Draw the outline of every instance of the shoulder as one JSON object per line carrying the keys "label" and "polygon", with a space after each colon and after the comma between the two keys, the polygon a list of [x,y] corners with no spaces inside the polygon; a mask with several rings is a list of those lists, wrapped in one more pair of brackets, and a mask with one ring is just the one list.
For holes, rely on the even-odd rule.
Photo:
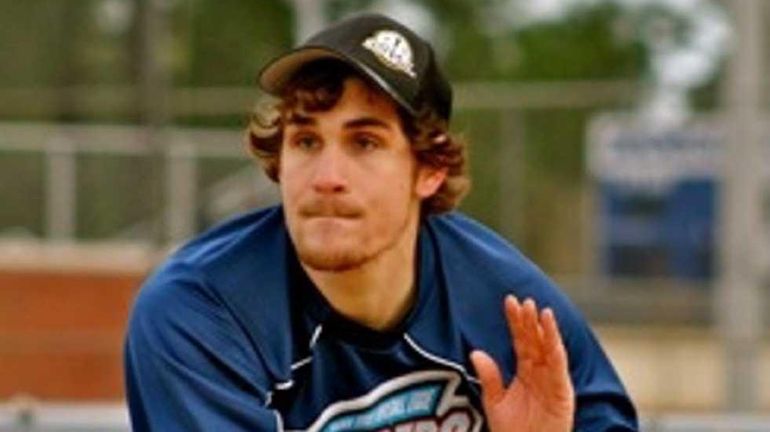
{"label": "shoulder", "polygon": [[253,301],[255,297],[266,298],[275,302],[279,300],[276,296],[286,291],[286,277],[287,259],[290,247],[281,207],[271,207],[241,215],[212,228],[189,241],[170,256],[148,280],[144,287],[148,290],[161,289],[171,281],[183,280],[195,283],[198,289],[206,291],[224,305],[236,309],[240,303]]}
{"label": "shoulder", "polygon": [[209,271],[216,270],[219,266],[226,265],[242,257],[254,254],[260,254],[268,258],[276,256],[269,248],[259,246],[274,241],[279,241],[285,233],[283,215],[281,207],[270,207],[264,209],[256,210],[236,216],[213,227],[195,237],[182,246],[169,258],[168,262],[182,262]]}
{"label": "shoulder", "polygon": [[553,309],[570,359],[570,372],[578,399],[578,410],[576,424],[581,431],[585,424],[599,425],[602,430],[611,429],[613,425],[624,425],[623,430],[636,430],[634,408],[610,362],[584,317],[553,281],[511,244],[488,228],[458,212],[429,219],[427,227],[435,242],[445,286],[450,316],[466,346],[483,349],[493,355],[501,366],[507,380],[511,379],[516,369],[510,338],[503,311],[503,298],[511,293],[521,300],[528,298],[535,300],[539,308],[549,307]]}
{"label": "shoulder", "polygon": [[190,240],[169,256],[144,282],[136,299],[134,310],[140,312],[147,308],[158,314],[181,313],[180,309],[194,301],[211,309],[226,310],[237,303],[243,291],[254,290],[264,291],[276,285],[270,277],[273,268],[280,267],[285,257],[277,250],[285,247],[282,228],[283,224],[280,208],[274,207],[241,215],[212,228]]}
{"label": "shoulder", "polygon": [[[535,301],[539,308],[550,307],[554,312],[567,346],[580,346],[590,332],[586,320],[562,290],[535,264],[510,243],[490,229],[462,214],[456,212],[431,218],[427,226],[434,240],[451,313],[461,331],[470,342],[494,351],[498,349],[508,350],[508,332],[503,312],[504,297],[512,294],[522,301],[529,298]],[[502,348],[488,346],[497,343],[491,341],[500,341]]]}
{"label": "shoulder", "polygon": [[[434,237],[447,281],[463,294],[465,290],[473,289],[477,294],[492,296],[497,300],[500,295],[513,294],[521,298],[531,297],[540,303],[548,304],[561,300],[561,292],[539,267],[523,254],[513,245],[489,228],[474,220],[458,212],[455,212],[431,218],[428,222],[428,227]],[[479,285],[485,288],[479,292]],[[458,279],[464,283],[455,283]]]}
{"label": "shoulder", "polygon": [[277,371],[283,363],[290,362],[284,354],[291,341],[288,332],[273,332],[273,328],[289,328],[290,321],[286,275],[285,249],[287,245],[280,208],[272,208],[246,214],[221,224],[193,239],[168,258],[144,283],[135,300],[129,325],[129,341],[133,338],[146,344],[149,349],[160,350],[165,354],[195,346],[231,354],[231,358],[253,361],[256,355],[268,370]]}
{"label": "shoulder", "polygon": [[211,330],[224,329],[232,326],[232,320],[222,302],[212,290],[202,274],[197,269],[181,262],[167,262],[143,284],[134,302],[129,323],[129,337],[138,337],[152,349],[172,349],[183,338],[185,333],[193,334],[206,329],[205,335],[211,334]]}

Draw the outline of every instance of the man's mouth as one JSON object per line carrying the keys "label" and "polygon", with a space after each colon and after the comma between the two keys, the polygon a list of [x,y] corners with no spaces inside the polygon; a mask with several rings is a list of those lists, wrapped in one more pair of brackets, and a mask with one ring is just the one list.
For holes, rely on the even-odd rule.
{"label": "man's mouth", "polygon": [[351,205],[338,203],[327,203],[317,202],[304,206],[300,207],[299,212],[300,216],[306,218],[350,219],[356,219],[361,217],[363,213],[358,208]]}

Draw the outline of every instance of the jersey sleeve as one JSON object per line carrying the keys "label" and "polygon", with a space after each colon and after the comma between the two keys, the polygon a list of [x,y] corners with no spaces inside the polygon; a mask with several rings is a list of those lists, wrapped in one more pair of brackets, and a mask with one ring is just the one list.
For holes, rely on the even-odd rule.
{"label": "jersey sleeve", "polygon": [[478,314],[491,307],[499,308],[505,295],[513,294],[522,300],[532,297],[540,308],[549,307],[553,309],[568,354],[569,370],[576,397],[575,430],[582,432],[625,432],[638,430],[638,422],[635,408],[614,368],[586,320],[570,300],[540,268],[504,239],[486,227],[458,213],[430,218],[430,228],[439,249],[445,283],[453,299],[453,314],[461,318],[462,331],[472,347],[479,347],[492,354],[502,366],[507,380],[513,378],[516,370],[514,350],[511,349],[509,331],[502,318],[495,314]]}
{"label": "jersey sleeve", "polygon": [[251,342],[213,290],[209,290],[203,277],[190,267],[178,264],[167,267],[149,279],[142,288],[135,302],[129,323],[125,347],[125,377],[128,403],[133,431],[275,431],[280,429],[280,416],[266,406],[270,396],[264,367]]}
{"label": "jersey sleeve", "polygon": [[554,305],[555,312],[567,351],[570,371],[576,397],[576,406],[574,430],[582,432],[625,432],[638,430],[638,422],[635,408],[612,364],[595,335],[584,318],[571,303],[560,292]]}
{"label": "jersey sleeve", "polygon": [[568,356],[569,371],[576,398],[574,421],[574,430],[578,432],[634,432],[639,430],[636,410],[611,362],[587,321],[576,307],[558,287],[538,270],[532,273],[532,279],[513,293],[523,300],[529,297],[535,299],[539,308],[549,307],[553,309]]}

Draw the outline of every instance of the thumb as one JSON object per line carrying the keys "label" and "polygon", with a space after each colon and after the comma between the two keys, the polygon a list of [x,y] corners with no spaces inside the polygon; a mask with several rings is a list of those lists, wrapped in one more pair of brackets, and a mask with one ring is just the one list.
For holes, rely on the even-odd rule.
{"label": "thumb", "polygon": [[503,385],[501,373],[495,361],[487,354],[483,351],[479,350],[475,350],[471,353],[470,358],[480,380],[483,393],[483,401],[485,405],[494,405],[500,401],[504,396],[505,390]]}

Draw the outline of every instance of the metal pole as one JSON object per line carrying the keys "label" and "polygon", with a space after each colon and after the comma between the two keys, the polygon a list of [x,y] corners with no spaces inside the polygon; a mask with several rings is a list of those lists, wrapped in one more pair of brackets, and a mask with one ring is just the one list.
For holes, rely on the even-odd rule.
{"label": "metal pole", "polygon": [[302,42],[310,36],[324,27],[327,22],[325,18],[324,8],[326,2],[322,0],[291,0],[290,3],[292,4],[295,15],[295,44]]}
{"label": "metal pole", "polygon": [[762,73],[762,0],[737,0],[728,2],[734,13],[736,44],[730,66],[726,91],[728,133],[724,174],[720,198],[720,269],[714,307],[723,343],[725,365],[724,374],[726,380],[725,407],[734,411],[750,411],[758,408],[759,390],[759,361],[762,326],[761,317],[763,303],[760,288],[760,269],[756,250],[762,228],[761,222],[760,147],[761,135],[759,118]]}
{"label": "metal pole", "polygon": [[512,109],[500,111],[500,127],[499,182],[500,193],[499,200],[499,212],[500,218],[498,224],[501,233],[505,235],[510,241],[521,247],[524,239],[524,219],[523,215],[525,206],[525,165],[524,161],[525,151],[524,121],[520,112]]}
{"label": "metal pole", "polygon": [[196,229],[196,216],[197,206],[196,202],[197,182],[197,166],[195,149],[191,143],[181,142],[174,144],[169,148],[166,163],[167,180],[165,222],[168,235],[167,239],[174,243],[178,243],[194,234]]}
{"label": "metal pole", "polygon": [[45,152],[47,172],[47,184],[46,188],[47,196],[46,202],[47,236],[50,240],[69,241],[74,239],[77,224],[76,189],[77,180],[75,147],[68,137],[57,136],[48,143]]}
{"label": "metal pole", "polygon": [[152,161],[151,166],[152,190],[148,192],[152,207],[151,214],[155,215],[151,220],[150,239],[157,246],[162,248],[168,238],[164,228],[163,210],[168,207],[164,205],[165,156],[163,131],[170,121],[169,98],[170,79],[164,49],[168,47],[168,32],[164,4],[162,0],[138,0],[138,14],[140,34],[140,68],[139,105],[141,109],[140,118],[145,127],[144,144],[150,152]]}

